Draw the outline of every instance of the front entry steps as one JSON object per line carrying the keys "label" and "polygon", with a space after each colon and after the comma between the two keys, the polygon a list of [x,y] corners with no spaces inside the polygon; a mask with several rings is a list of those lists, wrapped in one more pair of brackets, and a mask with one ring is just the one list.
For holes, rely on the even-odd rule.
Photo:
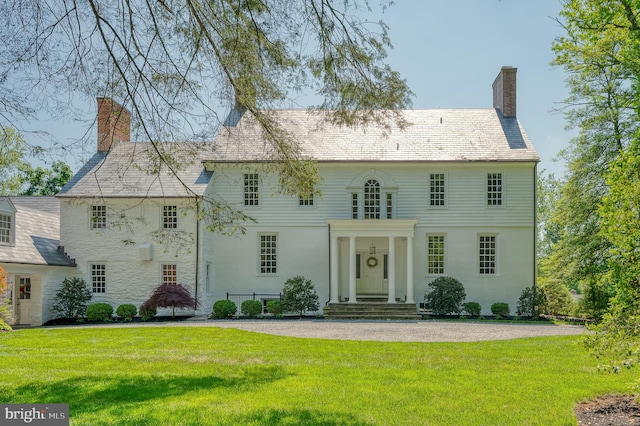
{"label": "front entry steps", "polygon": [[358,303],[329,303],[324,315],[325,319],[339,319],[388,320],[418,320],[422,318],[417,312],[415,303],[397,303],[375,302],[362,302],[358,301]]}

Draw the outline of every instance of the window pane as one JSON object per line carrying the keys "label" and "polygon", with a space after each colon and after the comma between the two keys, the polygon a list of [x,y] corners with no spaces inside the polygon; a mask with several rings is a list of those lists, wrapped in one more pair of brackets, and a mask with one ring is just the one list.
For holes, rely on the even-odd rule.
{"label": "window pane", "polygon": [[163,229],[177,229],[177,206],[173,205],[174,206],[163,206]]}
{"label": "window pane", "polygon": [[12,221],[11,223],[12,216],[0,214],[0,243],[11,244],[11,233]]}
{"label": "window pane", "polygon": [[92,206],[91,219],[91,229],[102,229],[106,228],[106,206],[95,205]]}
{"label": "window pane", "polygon": [[259,205],[259,189],[258,174],[253,173],[251,174],[244,174],[244,206],[255,206]]}
{"label": "window pane", "polygon": [[445,206],[445,179],[444,174],[440,173],[431,173],[430,176],[430,206]]}
{"label": "window pane", "polygon": [[162,284],[177,284],[177,265],[173,264],[162,264]]}
{"label": "window pane", "polygon": [[92,293],[106,293],[106,264],[91,264],[91,273]]}
{"label": "window pane", "polygon": [[429,235],[427,239],[428,245],[427,250],[427,254],[428,274],[444,274],[444,263],[445,259],[444,246],[444,235]]}
{"label": "window pane", "polygon": [[480,236],[479,241],[479,274],[496,274],[496,236]]}
{"label": "window pane", "polygon": [[380,188],[379,183],[375,180],[370,180],[365,183],[364,190],[364,219],[380,219]]}
{"label": "window pane", "polygon": [[265,274],[273,274],[277,273],[277,235],[260,235],[260,273]]}
{"label": "window pane", "polygon": [[502,178],[501,173],[489,173],[487,183],[487,205],[491,206],[495,206],[502,205]]}
{"label": "window pane", "polygon": [[356,193],[352,193],[352,219],[358,219],[358,194]]}

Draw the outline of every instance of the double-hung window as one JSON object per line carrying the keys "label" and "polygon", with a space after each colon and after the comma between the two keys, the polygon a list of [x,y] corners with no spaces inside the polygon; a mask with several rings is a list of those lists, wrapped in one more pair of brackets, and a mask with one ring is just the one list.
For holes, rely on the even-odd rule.
{"label": "double-hung window", "polygon": [[277,274],[277,234],[259,234],[259,270],[260,274]]}
{"label": "double-hung window", "polygon": [[482,275],[495,275],[497,272],[497,256],[496,235],[479,235],[479,273]]}
{"label": "double-hung window", "polygon": [[173,205],[164,205],[163,208],[163,229],[177,229],[177,206]]}
{"label": "double-hung window", "polygon": [[169,264],[162,264],[162,268],[161,272],[162,276],[162,284],[177,284],[177,265],[173,263]]}
{"label": "double-hung window", "polygon": [[90,265],[91,271],[91,281],[92,293],[106,293],[106,265],[102,263],[95,263]]}
{"label": "double-hung window", "polygon": [[444,274],[445,270],[445,235],[427,235],[427,273],[430,275],[437,275]]}
{"label": "double-hung window", "polygon": [[90,229],[106,229],[106,206],[102,205],[91,205],[91,220]]}
{"label": "double-hung window", "polygon": [[429,180],[429,207],[445,207],[445,173],[430,173]]}
{"label": "double-hung window", "polygon": [[0,214],[0,245],[13,245],[13,238],[14,233],[13,228],[13,220],[14,216],[7,214]]}
{"label": "double-hung window", "polygon": [[247,206],[259,206],[259,177],[257,173],[243,173],[243,183],[244,205]]}
{"label": "double-hung window", "polygon": [[487,206],[501,206],[503,202],[503,180],[502,173],[487,173]]}

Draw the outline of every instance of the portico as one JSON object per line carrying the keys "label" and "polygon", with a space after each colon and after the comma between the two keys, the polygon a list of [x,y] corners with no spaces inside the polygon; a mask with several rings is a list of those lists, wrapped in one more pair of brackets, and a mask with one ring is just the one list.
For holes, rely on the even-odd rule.
{"label": "portico", "polygon": [[398,298],[406,303],[414,304],[413,265],[413,238],[416,219],[382,219],[352,220],[336,219],[327,221],[330,231],[330,303],[358,303],[358,299],[363,300],[374,297],[379,298],[386,298],[387,303],[396,303]]}

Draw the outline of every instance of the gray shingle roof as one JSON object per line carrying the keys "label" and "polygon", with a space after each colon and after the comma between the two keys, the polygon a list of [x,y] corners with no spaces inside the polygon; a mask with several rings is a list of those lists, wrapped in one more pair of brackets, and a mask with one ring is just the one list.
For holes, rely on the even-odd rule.
{"label": "gray shingle roof", "polygon": [[0,262],[41,265],[66,266],[74,266],[73,262],[66,256],[58,250],[60,235],[59,217],[60,211],[59,201],[54,197],[9,197],[16,210],[15,219],[15,245],[11,246],[0,245]]}
{"label": "gray shingle roof", "polygon": [[108,153],[97,153],[89,161],[67,184],[56,196],[61,197],[133,197],[170,198],[203,195],[211,176],[210,172],[205,171],[202,165],[203,156],[207,156],[206,152],[212,149],[212,144],[173,143],[157,144],[158,150],[162,155],[172,158],[176,165],[176,174],[172,173],[167,165],[159,160],[160,156],[151,143],[120,143]]}
{"label": "gray shingle roof", "polygon": [[[321,117],[306,110],[277,110],[271,112],[276,120],[294,135],[300,145],[303,156],[320,161],[520,161],[539,161],[539,157],[517,119],[502,117],[498,110],[492,109],[453,109],[409,110],[403,111],[405,118],[411,125],[403,131],[394,126],[387,138],[381,129],[370,126],[365,130],[334,126],[322,121]],[[267,145],[255,120],[250,114],[245,113],[235,127],[224,127],[216,138],[217,152],[208,160],[216,162],[236,162],[268,160],[273,149]]]}

